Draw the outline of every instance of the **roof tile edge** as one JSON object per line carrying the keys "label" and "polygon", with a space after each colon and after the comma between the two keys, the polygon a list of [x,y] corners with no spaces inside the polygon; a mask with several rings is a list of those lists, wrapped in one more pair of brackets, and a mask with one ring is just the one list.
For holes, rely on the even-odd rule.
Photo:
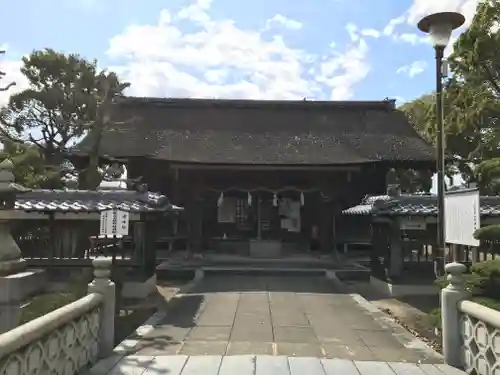
{"label": "roof tile edge", "polygon": [[396,100],[394,99],[355,101],[334,101],[298,100],[268,100],[246,99],[219,99],[197,98],[139,97],[126,96],[121,98],[120,105],[144,105],[167,106],[193,106],[200,107],[205,106],[258,108],[267,107],[271,108],[312,107],[350,108],[387,110],[391,111],[396,109]]}

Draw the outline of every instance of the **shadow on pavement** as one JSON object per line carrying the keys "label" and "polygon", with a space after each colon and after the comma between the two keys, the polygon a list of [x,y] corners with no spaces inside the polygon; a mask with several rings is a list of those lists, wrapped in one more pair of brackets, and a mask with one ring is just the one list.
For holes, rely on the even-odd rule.
{"label": "shadow on pavement", "polygon": [[190,294],[244,292],[278,292],[301,293],[328,294],[343,294],[348,293],[347,289],[341,284],[322,276],[309,275],[285,274],[278,276],[272,276],[245,274],[234,274],[223,277],[214,275],[206,276],[196,287],[186,294]]}

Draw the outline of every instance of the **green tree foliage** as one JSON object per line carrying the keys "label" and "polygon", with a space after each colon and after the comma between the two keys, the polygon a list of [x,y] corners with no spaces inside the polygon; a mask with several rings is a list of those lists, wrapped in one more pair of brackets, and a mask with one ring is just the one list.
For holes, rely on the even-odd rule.
{"label": "green tree foliage", "polygon": [[478,229],[474,232],[474,238],[478,240],[490,242],[500,242],[500,225],[487,225],[489,226],[485,226]]}
{"label": "green tree foliage", "polygon": [[89,131],[90,149],[87,167],[79,173],[79,187],[86,189],[96,189],[104,177],[110,174],[116,177],[116,173],[123,174],[123,168],[118,168],[114,165],[105,167],[102,171],[98,169],[102,166],[100,160],[100,146],[104,130],[109,126],[115,124],[112,120],[112,106],[121,95],[122,92],[129,84],[120,83],[118,77],[113,73],[109,74],[101,74],[97,77],[98,93],[95,97],[96,103],[96,110],[94,118],[89,125]]}
{"label": "green tree foliage", "polygon": [[[428,94],[400,106],[398,109],[404,112],[415,129],[425,140],[434,145],[436,144],[436,98],[435,94]],[[447,121],[445,121],[446,145],[446,153],[448,158],[454,158],[454,163],[448,163],[445,173],[451,181],[454,175],[459,172],[463,174],[464,180],[469,181],[473,179],[473,174],[467,162],[470,150],[475,149],[476,143],[469,137],[465,137],[463,133],[458,133],[451,130]],[[452,97],[450,91],[445,91],[443,97],[443,101],[445,113],[449,113],[450,104]],[[407,178],[414,179],[418,177],[408,172]]]}
{"label": "green tree foliage", "polygon": [[482,192],[486,194],[495,195],[500,192],[500,158],[494,158],[485,160],[478,165],[476,171],[477,178],[479,187]]}
{"label": "green tree foliage", "polygon": [[483,140],[488,142],[478,148],[478,152],[484,157],[488,157],[488,152],[494,149],[495,157],[499,138],[498,130],[500,118],[500,34],[498,30],[500,19],[500,7],[492,1],[484,1],[479,3],[476,14],[468,30],[462,34],[455,44],[453,53],[450,58],[450,62],[453,75],[450,81],[449,86],[455,94],[448,120],[452,126],[459,130],[475,125],[487,132],[487,136]]}
{"label": "green tree foliage", "polygon": [[418,170],[418,171],[411,169],[392,169],[387,172],[386,180],[389,185],[397,185],[402,193],[410,194],[420,192],[426,193],[430,192],[432,185],[432,172],[427,170]]}
{"label": "green tree foliage", "polygon": [[[67,157],[68,150],[89,131],[102,125],[101,105],[115,96],[120,95],[129,84],[120,82],[116,74],[98,70],[96,61],[88,61],[76,54],[66,55],[50,49],[45,50],[35,51],[23,59],[21,71],[29,82],[29,88],[11,97],[7,107],[2,110],[1,116],[2,124],[1,132],[3,137],[15,143],[22,144],[26,142],[37,149],[44,162],[53,170],[59,170],[59,180],[69,172]],[[50,178],[47,183],[58,185],[57,179]]]}
{"label": "green tree foliage", "polygon": [[12,161],[14,167],[13,171],[16,182],[26,187],[33,188],[42,188],[46,186],[61,187],[62,182],[59,177],[59,170],[45,163],[37,147],[28,143],[23,143],[13,142],[9,140],[3,140],[3,148],[0,154],[0,160],[7,158]]}
{"label": "green tree foliage", "polygon": [[480,164],[477,170],[477,178],[481,188],[488,192],[498,191],[498,182],[500,178],[500,111],[500,8],[495,1],[484,1],[479,3],[476,15],[469,29],[461,35],[454,47],[454,51],[450,59],[453,76],[448,85],[450,90],[454,90],[454,98],[448,117],[448,121],[454,132],[464,134],[465,141],[471,140],[475,147],[470,147],[468,159]]}
{"label": "green tree foliage", "polygon": [[[478,180],[482,189],[490,192],[493,186],[491,182],[500,178],[500,161],[490,163],[489,159],[500,158],[500,35],[498,28],[500,17],[500,8],[495,1],[483,1],[478,4],[477,12],[468,30],[461,35],[454,46],[454,50],[449,59],[450,65],[450,78],[446,81],[443,101],[445,114],[446,152],[456,160],[455,166],[466,181]],[[431,93],[400,107],[407,115],[414,125],[416,130],[427,140],[434,142],[435,136],[435,96]]]}
{"label": "green tree foliage", "polygon": [[435,117],[435,95],[431,94],[427,94],[410,102],[408,102],[400,106],[399,109],[404,112],[415,129],[419,134],[422,137],[429,142],[434,144],[435,140],[435,126],[433,120]]}

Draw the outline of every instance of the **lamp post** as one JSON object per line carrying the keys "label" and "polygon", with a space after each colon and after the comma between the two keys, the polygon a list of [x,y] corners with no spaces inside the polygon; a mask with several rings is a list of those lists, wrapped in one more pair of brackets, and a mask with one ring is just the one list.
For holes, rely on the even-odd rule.
{"label": "lamp post", "polygon": [[451,36],[453,30],[458,28],[464,24],[465,19],[462,14],[454,12],[444,12],[442,13],[435,13],[423,18],[418,24],[418,28],[423,32],[428,34],[435,49],[436,65],[436,108],[437,126],[436,130],[437,158],[437,181],[438,203],[438,223],[437,240],[438,250],[436,255],[434,255],[434,269],[436,276],[441,276],[444,271],[445,237],[445,181],[444,132],[443,107],[443,71],[442,73],[444,51],[450,40]]}

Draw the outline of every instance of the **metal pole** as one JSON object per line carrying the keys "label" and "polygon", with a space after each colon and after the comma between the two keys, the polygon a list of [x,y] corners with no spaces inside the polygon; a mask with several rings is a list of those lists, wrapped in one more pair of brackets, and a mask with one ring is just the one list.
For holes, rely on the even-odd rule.
{"label": "metal pole", "polygon": [[444,146],[444,139],[443,100],[442,67],[442,61],[444,53],[444,47],[440,46],[435,46],[436,56],[436,108],[437,126],[436,130],[437,144],[437,187],[438,201],[437,246],[437,252],[434,256],[434,272],[437,277],[443,275],[444,271],[445,241],[445,209],[444,205],[445,199],[445,169]]}
{"label": "metal pole", "polygon": [[259,193],[257,193],[257,208],[256,206],[257,212],[257,236],[258,240],[261,240],[262,238],[261,218],[261,197]]}

